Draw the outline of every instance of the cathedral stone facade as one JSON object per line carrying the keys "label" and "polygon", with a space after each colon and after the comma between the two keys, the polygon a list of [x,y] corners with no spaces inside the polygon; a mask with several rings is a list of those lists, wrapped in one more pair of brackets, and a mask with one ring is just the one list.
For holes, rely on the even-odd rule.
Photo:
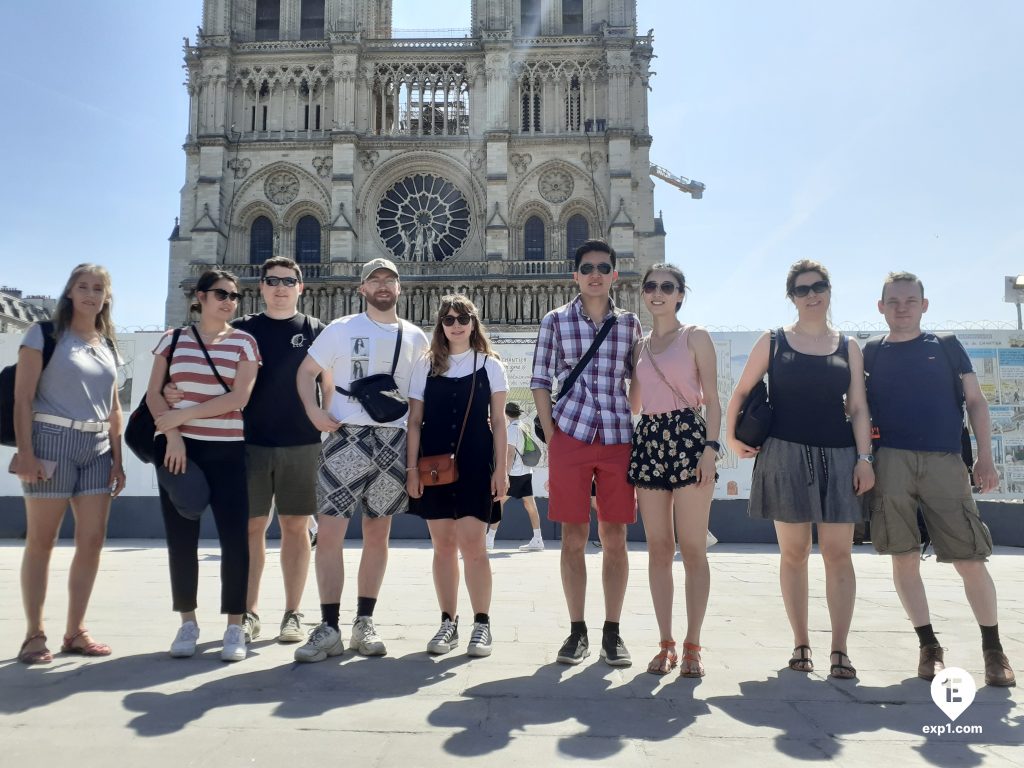
{"label": "cathedral stone facade", "polygon": [[636,34],[636,2],[624,0],[469,0],[469,29],[409,37],[393,30],[391,0],[205,0],[197,40],[184,42],[190,108],[180,215],[171,237],[166,321],[171,326],[187,319],[188,294],[199,273],[217,264],[241,276],[244,312],[259,311],[258,265],[273,254],[292,257],[302,265],[306,288],[301,309],[326,321],[363,309],[357,289],[360,265],[381,255],[396,261],[403,275],[399,314],[421,325],[431,325],[440,295],[455,290],[471,295],[489,326],[506,330],[535,325],[546,312],[573,297],[571,252],[587,237],[605,237],[620,255],[616,302],[629,309],[639,309],[638,282],[646,266],[664,259],[664,230],[654,214],[647,104],[653,37]]}

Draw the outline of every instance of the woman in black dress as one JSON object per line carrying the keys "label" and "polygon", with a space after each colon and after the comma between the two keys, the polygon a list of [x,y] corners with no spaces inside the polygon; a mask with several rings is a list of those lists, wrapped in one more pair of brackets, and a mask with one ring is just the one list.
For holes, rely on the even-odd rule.
{"label": "woman in black dress", "polygon": [[[433,546],[433,577],[442,615],[440,628],[427,645],[428,653],[445,654],[459,645],[456,605],[459,585],[458,554],[462,553],[466,583],[475,617],[473,631],[466,652],[471,656],[489,656],[492,644],[488,612],[491,598],[491,572],[485,548],[486,526],[497,521],[494,501],[505,496],[508,486],[504,410],[508,386],[505,370],[491,347],[473,302],[461,294],[442,296],[428,354],[414,368],[411,384],[407,455],[407,488],[410,498],[410,512],[426,519]],[[454,454],[459,478],[452,484],[424,486],[417,466],[419,457]]]}

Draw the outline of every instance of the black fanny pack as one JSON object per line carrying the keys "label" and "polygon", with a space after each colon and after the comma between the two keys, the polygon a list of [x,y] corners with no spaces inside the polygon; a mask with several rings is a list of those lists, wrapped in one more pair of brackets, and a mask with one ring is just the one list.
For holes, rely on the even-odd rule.
{"label": "black fanny pack", "polygon": [[403,333],[401,321],[399,321],[399,329],[390,373],[373,374],[351,382],[348,389],[335,385],[335,390],[342,395],[354,397],[373,420],[379,423],[389,423],[404,417],[408,411],[408,400],[400,391],[394,377],[400,353]]}

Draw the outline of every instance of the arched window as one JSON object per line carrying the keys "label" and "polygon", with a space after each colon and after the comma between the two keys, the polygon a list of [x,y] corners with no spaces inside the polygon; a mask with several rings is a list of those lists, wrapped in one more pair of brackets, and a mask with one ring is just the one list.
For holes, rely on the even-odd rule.
{"label": "arched window", "polygon": [[520,23],[520,37],[536,37],[540,35],[541,27],[541,0],[521,0],[520,4],[521,16]]}
{"label": "arched window", "polygon": [[[525,80],[521,102],[521,131],[528,134],[531,130],[531,124],[533,132],[538,133],[541,131],[541,96],[539,91],[540,85],[535,85],[532,89],[528,80]],[[532,91],[534,98],[529,97]]]}
{"label": "arched window", "polygon": [[270,220],[264,216],[260,216],[251,224],[250,235],[250,264],[261,264],[267,259],[271,258],[273,254],[273,226]]}
{"label": "arched window", "polygon": [[545,226],[542,220],[536,216],[531,216],[526,222],[524,228],[525,260],[543,260],[545,257]]}
{"label": "arched window", "polygon": [[324,0],[302,0],[301,7],[301,21],[300,40],[316,40],[325,38],[325,25]]}
{"label": "arched window", "polygon": [[319,263],[321,259],[321,227],[317,219],[310,215],[302,217],[297,224],[295,234],[295,261],[299,263]]}
{"label": "arched window", "polygon": [[566,226],[566,258],[572,258],[577,247],[589,238],[589,224],[586,218],[581,214],[576,214],[568,219]]}
{"label": "arched window", "polygon": [[562,0],[562,35],[575,35],[583,33],[583,0]]}
{"label": "arched window", "polygon": [[280,36],[280,0],[257,0],[256,5],[255,30],[255,40],[259,41],[268,40],[277,40]]}

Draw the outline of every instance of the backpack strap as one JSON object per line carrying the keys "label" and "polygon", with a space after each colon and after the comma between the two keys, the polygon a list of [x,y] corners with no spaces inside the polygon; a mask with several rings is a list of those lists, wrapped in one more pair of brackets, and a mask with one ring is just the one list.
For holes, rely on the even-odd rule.
{"label": "backpack strap", "polygon": [[944,333],[940,334],[935,334],[950,366],[954,375],[954,387],[957,401],[961,408],[965,407],[965,396],[962,379],[964,372],[961,367],[958,353],[961,346],[955,335],[950,333]]}
{"label": "backpack strap", "polygon": [[872,369],[882,342],[884,337],[877,337],[869,340],[865,343],[862,350],[863,358],[863,365],[865,377],[870,377]]}
{"label": "backpack strap", "polygon": [[38,323],[43,336],[42,367],[45,368],[48,364],[54,353],[57,341],[55,334],[55,323],[52,321],[42,321]]}

